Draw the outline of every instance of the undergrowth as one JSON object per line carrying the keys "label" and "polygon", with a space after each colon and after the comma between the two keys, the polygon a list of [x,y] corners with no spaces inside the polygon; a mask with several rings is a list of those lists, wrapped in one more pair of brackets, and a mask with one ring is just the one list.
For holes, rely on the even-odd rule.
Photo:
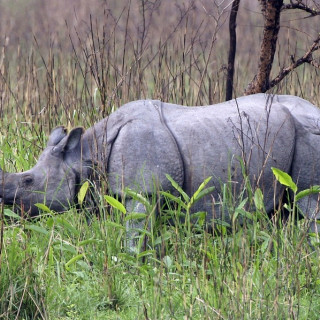
{"label": "undergrowth", "polygon": [[[93,216],[89,226],[84,214],[73,209],[60,216],[50,211],[33,221],[24,220],[8,209],[4,212],[6,219],[1,259],[0,289],[2,318],[7,319],[21,318],[28,319],[40,318],[45,319],[135,319],[139,318],[158,319],[190,318],[195,319],[232,319],[236,318],[253,319],[276,319],[283,318],[316,319],[320,307],[319,302],[320,289],[318,251],[311,248],[307,240],[308,236],[307,226],[303,220],[296,222],[290,220],[283,222],[281,218],[272,220],[265,214],[259,191],[254,195],[256,211],[247,212],[243,201],[237,204],[232,224],[217,220],[214,230],[208,229],[203,222],[201,215],[188,212],[194,202],[206,192],[205,186],[208,179],[190,199],[186,195],[174,196],[163,193],[166,203],[172,203],[171,207],[167,206],[150,229],[139,230],[140,238],[148,237],[147,245],[135,253],[127,251],[125,225],[127,218],[118,201],[112,197],[108,197],[108,202],[101,203],[101,207],[109,208],[103,216]],[[148,203],[146,215],[154,215],[153,204]],[[234,207],[237,203],[227,203],[231,199],[225,198],[225,205]],[[150,200],[144,197],[145,204]],[[137,195],[140,201],[143,196]],[[132,215],[130,219],[138,218]]]}

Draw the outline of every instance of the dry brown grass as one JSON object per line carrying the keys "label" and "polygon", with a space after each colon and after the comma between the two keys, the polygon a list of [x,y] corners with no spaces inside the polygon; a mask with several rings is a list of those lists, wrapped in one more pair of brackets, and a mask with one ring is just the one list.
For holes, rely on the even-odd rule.
{"label": "dry brown grass", "polygon": [[[87,127],[117,107],[131,100],[143,98],[156,98],[181,104],[198,105],[215,103],[224,100],[225,72],[228,39],[227,24],[230,1],[213,1],[209,0],[187,1],[176,0],[150,1],[132,0],[123,2],[94,0],[44,1],[40,0],[26,1],[22,0],[10,1],[0,0],[1,51],[0,56],[0,114],[44,126],[46,133],[54,126],[62,123],[72,126],[80,123]],[[238,51],[236,60],[235,95],[240,96],[256,71],[261,33],[263,21],[257,3],[242,1],[238,19]],[[298,56],[308,47],[318,30],[319,18],[306,19],[296,12],[283,13],[279,45],[273,75],[289,63],[291,54]],[[280,93],[298,94],[320,106],[318,71],[309,66],[303,66],[290,75],[276,90]]]}

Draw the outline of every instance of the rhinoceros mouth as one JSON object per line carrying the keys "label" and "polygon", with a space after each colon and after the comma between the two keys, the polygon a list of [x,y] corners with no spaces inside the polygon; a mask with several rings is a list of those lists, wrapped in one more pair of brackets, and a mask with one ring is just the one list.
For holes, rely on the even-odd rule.
{"label": "rhinoceros mouth", "polygon": [[15,201],[9,199],[5,199],[4,201],[3,197],[0,197],[0,205],[7,205],[11,206],[9,205],[14,205]]}

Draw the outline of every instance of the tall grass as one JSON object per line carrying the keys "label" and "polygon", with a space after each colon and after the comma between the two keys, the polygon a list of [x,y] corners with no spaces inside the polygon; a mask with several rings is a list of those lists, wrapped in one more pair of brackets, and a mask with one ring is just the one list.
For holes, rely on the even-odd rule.
{"label": "tall grass", "polygon": [[[221,205],[235,213],[230,225],[217,221],[212,230],[206,229],[201,215],[181,222],[181,215],[188,215],[186,199],[162,194],[167,205],[160,218],[154,221],[151,231],[140,229],[141,235],[148,235],[147,248],[138,254],[127,254],[125,247],[125,233],[126,215],[104,201],[103,192],[99,204],[100,218],[92,217],[90,226],[86,221],[85,211],[73,209],[59,216],[47,211],[42,217],[32,221],[19,218],[5,208],[1,212],[2,237],[0,260],[0,318],[7,319],[287,319],[318,319],[320,292],[318,250],[313,251],[306,240],[307,229],[304,221],[283,223],[281,219],[272,220],[267,216],[261,203],[261,195],[253,189],[236,196],[224,185]],[[229,14],[226,0],[219,6],[213,1],[190,2],[186,1],[127,1],[126,5],[96,1],[79,1],[57,2],[29,1],[28,18],[23,18],[23,1],[8,3],[2,1],[0,69],[0,165],[9,171],[21,171],[32,167],[46,142],[48,134],[53,127],[63,124],[70,128],[76,125],[87,127],[130,100],[152,98],[188,105],[219,103],[224,97],[226,42],[225,21]],[[258,48],[257,41],[262,18],[245,9],[239,23],[239,49],[234,93],[239,96],[255,72]],[[304,65],[284,81],[277,89],[278,93],[297,94],[320,106],[318,71]],[[303,28],[301,21],[287,20],[282,22],[293,27],[283,29],[274,73],[287,63],[291,51],[301,52],[305,45],[299,32],[295,34],[294,27]],[[246,210],[245,194],[252,194],[257,210]],[[150,204],[148,214],[153,216],[159,191]],[[257,10],[247,1],[243,8]]]}
{"label": "tall grass", "polygon": [[[318,278],[319,270],[318,255],[314,253],[305,239],[307,230],[303,223],[273,224],[264,212],[263,205],[256,212],[247,212],[241,203],[236,204],[229,196],[225,195],[224,206],[234,207],[239,216],[233,220],[231,229],[226,223],[217,223],[213,232],[206,232],[201,224],[188,219],[183,223],[170,224],[172,220],[180,221],[180,215],[187,212],[182,209],[178,210],[170,196],[171,205],[153,227],[146,250],[135,255],[127,253],[123,246],[125,239],[124,217],[121,212],[109,207],[103,220],[94,218],[90,226],[86,222],[84,215],[73,210],[63,215],[48,214],[37,221],[25,221],[20,219],[17,225],[5,225],[5,236],[1,258],[1,316],[6,319],[20,318],[101,319],[135,319],[139,318],[158,319],[187,318],[198,319],[250,319],[254,318],[269,319],[289,318],[314,319],[318,316],[320,287]],[[150,203],[151,211],[146,214],[155,214]],[[241,219],[243,223],[239,224],[237,219]],[[182,202],[179,196],[177,204]]]}

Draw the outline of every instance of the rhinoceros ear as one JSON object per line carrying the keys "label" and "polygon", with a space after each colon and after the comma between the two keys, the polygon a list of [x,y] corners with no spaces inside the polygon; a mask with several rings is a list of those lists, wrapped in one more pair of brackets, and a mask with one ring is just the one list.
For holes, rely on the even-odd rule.
{"label": "rhinoceros ear", "polygon": [[67,138],[63,147],[63,151],[69,151],[75,149],[79,144],[81,140],[82,134],[84,133],[84,129],[82,127],[79,127],[72,129],[67,137]]}
{"label": "rhinoceros ear", "polygon": [[65,127],[63,126],[59,126],[55,128],[54,128],[51,133],[48,141],[47,146],[54,146],[58,144],[67,134],[67,131]]}
{"label": "rhinoceros ear", "polygon": [[63,154],[70,151],[79,151],[75,149],[80,145],[81,138],[84,131],[83,127],[79,127],[71,130],[69,134],[62,139],[57,145],[56,144],[52,150],[52,152],[57,155],[62,154]]}

